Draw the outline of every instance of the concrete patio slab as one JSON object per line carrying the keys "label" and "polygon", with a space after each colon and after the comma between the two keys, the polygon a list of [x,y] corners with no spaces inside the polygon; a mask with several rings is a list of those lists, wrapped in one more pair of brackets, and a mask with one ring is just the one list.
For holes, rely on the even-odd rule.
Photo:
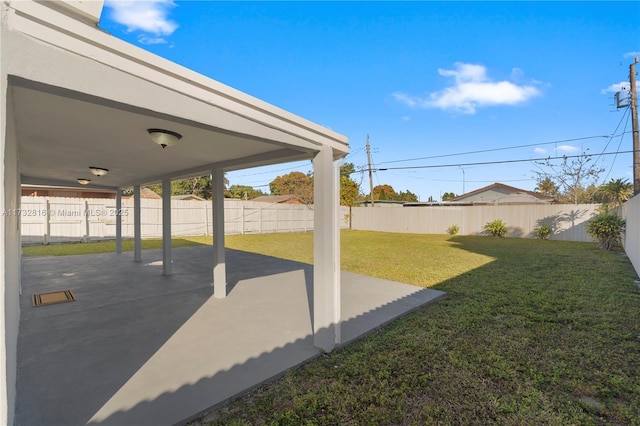
{"label": "concrete patio slab", "polygon": [[[131,253],[33,258],[23,258],[21,314],[18,354],[18,383],[16,422],[20,425],[168,425],[178,423],[319,355],[312,336],[312,265],[227,249],[227,269],[230,292],[226,299],[212,298],[211,275],[212,246],[198,246],[173,250],[173,276],[162,276],[161,250],[144,251],[142,264],[133,262]],[[442,296],[443,292],[342,272],[342,344],[347,343],[393,319]],[[78,301],[34,308],[30,304],[31,294],[72,289]]]}

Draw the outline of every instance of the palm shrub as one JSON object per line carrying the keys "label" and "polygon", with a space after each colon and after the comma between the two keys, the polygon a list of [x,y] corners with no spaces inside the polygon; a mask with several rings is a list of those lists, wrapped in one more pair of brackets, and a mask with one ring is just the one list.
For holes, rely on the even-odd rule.
{"label": "palm shrub", "polygon": [[551,228],[547,225],[541,225],[541,226],[537,228],[536,233],[537,238],[540,239],[544,239],[544,240],[548,239],[551,233]]}
{"label": "palm shrub", "polygon": [[615,247],[621,245],[621,238],[626,226],[626,221],[615,213],[610,211],[609,207],[605,204],[601,208],[599,213],[590,220],[587,224],[586,231],[591,236],[597,241],[599,247],[606,250],[610,250]]}
{"label": "palm shrub", "polygon": [[504,237],[507,232],[506,224],[500,219],[498,219],[491,222],[489,222],[484,226],[483,231],[495,237]]}
{"label": "palm shrub", "polygon": [[459,226],[455,224],[447,228],[446,232],[451,235],[456,235],[459,231]]}

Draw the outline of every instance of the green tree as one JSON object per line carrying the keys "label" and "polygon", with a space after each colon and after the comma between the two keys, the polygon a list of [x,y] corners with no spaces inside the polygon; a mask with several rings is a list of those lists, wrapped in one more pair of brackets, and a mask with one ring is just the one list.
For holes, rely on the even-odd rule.
{"label": "green tree", "polygon": [[407,189],[406,191],[400,191],[396,196],[394,199],[396,200],[408,202],[417,202],[418,200],[418,196]]}
{"label": "green tree", "polygon": [[536,191],[544,195],[553,196],[558,195],[559,188],[556,184],[551,178],[547,176],[539,180],[536,187]]}
{"label": "green tree", "polygon": [[456,197],[458,196],[455,193],[451,192],[445,192],[442,196],[442,201],[446,201]]}
{"label": "green tree", "polygon": [[340,176],[340,204],[342,205],[354,207],[360,198],[360,189],[358,184],[347,176]]}
{"label": "green tree", "polygon": [[172,195],[194,195],[206,199],[212,199],[212,182],[211,178],[209,175],[203,176],[171,181],[171,187]]}
{"label": "green tree", "polygon": [[629,199],[630,199],[633,194],[633,185],[626,179],[611,179],[610,181],[600,186],[598,190],[603,196],[606,202],[610,203],[613,206],[619,206]]}
{"label": "green tree", "polygon": [[340,167],[340,204],[347,206],[355,206],[357,202],[361,199],[360,189],[360,185],[350,177],[355,171],[355,167],[353,163],[346,163]]}
{"label": "green tree", "polygon": [[[171,181],[171,195],[195,195],[205,199],[212,199],[212,182],[210,174],[202,176],[176,180]],[[161,182],[156,184],[148,185],[147,187],[159,195],[163,195],[163,190]],[[223,188],[226,188],[228,184],[228,180],[225,173],[223,184]]]}
{"label": "green tree", "polygon": [[397,195],[393,187],[387,184],[378,185],[373,188],[373,196],[374,200],[393,200],[396,195]]}
{"label": "green tree", "polygon": [[269,185],[270,191],[272,195],[294,195],[305,204],[309,205],[313,204],[313,178],[311,174],[305,174],[299,171],[295,171],[285,175],[276,177]]}
{"label": "green tree", "polygon": [[252,188],[254,187],[243,185],[239,185],[231,185],[225,194],[228,198],[232,198],[249,200],[261,196],[266,195],[263,191]]}
{"label": "green tree", "polygon": [[344,163],[340,168],[340,176],[350,177],[351,174],[355,173],[355,167],[353,163]]}

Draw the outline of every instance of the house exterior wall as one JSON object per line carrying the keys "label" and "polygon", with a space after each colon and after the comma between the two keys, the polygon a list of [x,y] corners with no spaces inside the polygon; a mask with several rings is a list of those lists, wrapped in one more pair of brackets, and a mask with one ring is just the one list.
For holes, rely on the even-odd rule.
{"label": "house exterior wall", "polygon": [[[0,228],[0,241],[3,246],[4,255],[0,257],[0,305],[3,311],[0,315],[0,424],[13,424],[16,389],[17,343],[20,313],[19,306],[20,284],[20,258],[21,254],[19,229],[20,225],[20,216],[16,212],[20,207],[20,188],[17,141],[14,129],[13,109],[6,107],[11,104],[11,94],[7,82],[6,68],[2,66],[1,81],[1,103],[2,119],[0,127],[0,179],[2,179],[2,192],[0,196],[0,208],[3,212]],[[3,27],[1,37],[2,58],[4,58],[5,46],[5,28]]]}
{"label": "house exterior wall", "polygon": [[622,208],[622,216],[626,221],[626,230],[624,240],[624,247],[626,253],[633,265],[637,274],[640,276],[640,195],[637,195],[625,203]]}
{"label": "house exterior wall", "polygon": [[460,201],[469,202],[489,202],[495,200],[495,199],[504,197],[512,194],[512,192],[506,191],[501,191],[494,188],[483,192],[465,197],[460,199]]}

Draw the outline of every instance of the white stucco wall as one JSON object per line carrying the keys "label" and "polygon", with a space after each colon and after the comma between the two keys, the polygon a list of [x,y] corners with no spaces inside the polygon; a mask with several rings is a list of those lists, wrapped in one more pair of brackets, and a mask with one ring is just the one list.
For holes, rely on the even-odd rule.
{"label": "white stucco wall", "polygon": [[[20,200],[17,141],[14,132],[12,109],[6,106],[11,104],[11,96],[8,92],[7,77],[3,67],[1,76],[2,82],[2,102],[0,110],[7,113],[2,114],[0,152],[0,177],[2,181],[2,192],[0,198],[0,208],[3,213],[0,229],[0,241],[2,241],[4,255],[0,257],[0,304],[4,311],[0,319],[0,424],[12,425],[16,392],[16,372],[17,340],[20,314],[19,305],[20,279],[20,252],[19,215],[10,213],[18,209]],[[2,48],[4,54],[4,42]]]}
{"label": "white stucco wall", "polygon": [[640,275],[640,195],[637,195],[625,203],[622,208],[622,215],[626,222],[626,229],[624,241],[624,247],[626,253],[633,265],[637,274]]}

